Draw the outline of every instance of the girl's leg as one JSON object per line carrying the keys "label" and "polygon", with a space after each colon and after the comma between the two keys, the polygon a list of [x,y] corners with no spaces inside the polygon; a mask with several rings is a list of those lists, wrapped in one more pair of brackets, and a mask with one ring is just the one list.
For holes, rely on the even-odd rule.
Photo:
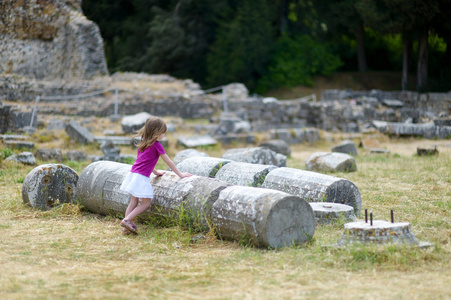
{"label": "girl's leg", "polygon": [[125,215],[126,220],[127,218],[127,216],[135,209],[138,204],[138,198],[137,198],[132,195],[131,194],[131,199],[129,204],[126,210]]}
{"label": "girl's leg", "polygon": [[[132,211],[128,213],[124,219],[125,220],[131,221],[139,215],[150,207],[151,203],[151,199],[149,198],[141,198],[141,205],[135,207]],[[128,207],[127,210],[128,212]]]}

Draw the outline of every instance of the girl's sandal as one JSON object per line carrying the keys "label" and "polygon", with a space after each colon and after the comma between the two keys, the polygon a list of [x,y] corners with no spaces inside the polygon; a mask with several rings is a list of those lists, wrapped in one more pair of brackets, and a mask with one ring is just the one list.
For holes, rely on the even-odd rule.
{"label": "girl's sandal", "polygon": [[131,221],[127,220],[123,219],[125,220],[122,220],[120,225],[125,228],[131,232],[135,234],[137,234],[137,232],[136,228],[134,228]]}

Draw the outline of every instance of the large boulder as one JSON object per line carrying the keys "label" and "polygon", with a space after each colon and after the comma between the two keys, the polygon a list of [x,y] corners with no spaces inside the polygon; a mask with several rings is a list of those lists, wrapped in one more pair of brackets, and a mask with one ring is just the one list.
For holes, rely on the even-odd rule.
{"label": "large boulder", "polygon": [[81,1],[74,0],[70,1],[61,0],[45,1],[31,0],[27,1],[3,0],[0,4],[0,50],[0,73],[14,73],[38,79],[55,80],[78,78],[83,79],[90,79],[94,76],[108,74],[105,58],[102,38],[98,26],[83,15],[81,8]]}
{"label": "large boulder", "polygon": [[357,166],[355,160],[351,155],[343,153],[333,152],[318,152],[314,153],[307,158],[305,162],[307,170],[322,172],[320,171],[331,172],[353,172],[357,170]]}

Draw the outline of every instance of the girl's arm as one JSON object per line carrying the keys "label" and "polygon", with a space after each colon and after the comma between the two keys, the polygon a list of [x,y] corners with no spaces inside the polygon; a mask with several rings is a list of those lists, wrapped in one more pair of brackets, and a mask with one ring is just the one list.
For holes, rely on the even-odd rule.
{"label": "girl's arm", "polygon": [[188,173],[182,173],[180,172],[172,161],[166,153],[161,155],[160,156],[163,160],[168,166],[171,170],[172,170],[181,178],[192,176],[192,174]]}

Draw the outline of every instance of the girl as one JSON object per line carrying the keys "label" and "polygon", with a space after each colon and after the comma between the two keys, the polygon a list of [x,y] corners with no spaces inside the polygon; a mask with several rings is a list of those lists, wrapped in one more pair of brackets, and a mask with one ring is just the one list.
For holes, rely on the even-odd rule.
{"label": "girl", "polygon": [[[150,182],[150,174],[152,173],[158,176],[162,176],[166,173],[154,169],[159,158],[161,157],[171,170],[172,170],[181,178],[192,176],[190,173],[181,173],[166,153],[160,142],[164,137],[167,129],[165,122],[161,118],[155,117],[150,117],[142,128],[138,132],[135,137],[141,137],[140,141],[137,145],[138,149],[137,154],[137,158],[128,174],[124,180],[120,188],[123,191],[130,193],[131,199],[125,213],[125,217],[121,222],[121,226],[124,227],[123,234],[133,233],[137,234],[137,228],[133,221],[135,218],[150,207],[153,196],[153,188]],[[138,199],[141,199],[141,205],[138,206]]]}

